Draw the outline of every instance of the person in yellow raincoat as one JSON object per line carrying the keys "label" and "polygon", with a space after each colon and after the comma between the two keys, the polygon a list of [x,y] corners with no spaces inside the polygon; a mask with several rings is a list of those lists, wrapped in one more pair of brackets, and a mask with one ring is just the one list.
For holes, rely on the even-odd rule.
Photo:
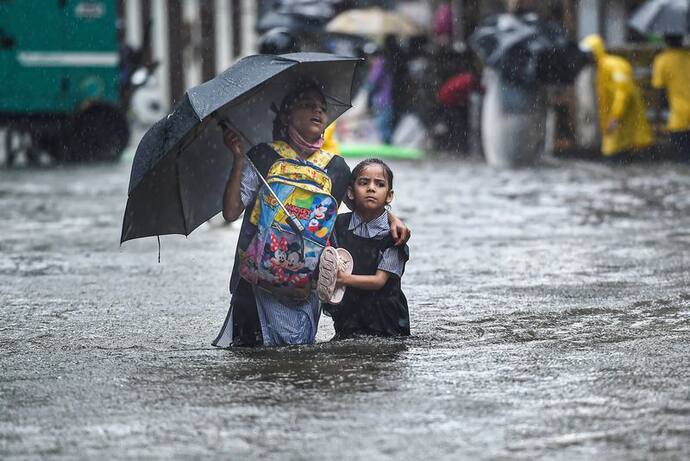
{"label": "person in yellow raincoat", "polygon": [[332,122],[324,131],[324,142],[321,149],[334,154],[340,155],[340,151],[338,143],[335,137],[335,132],[336,122]]}
{"label": "person in yellow raincoat", "polygon": [[665,90],[670,109],[670,114],[666,128],[669,133],[669,139],[679,159],[690,160],[690,50],[683,49],[683,36],[664,36],[668,48],[657,55],[653,61],[652,74],[652,86],[661,91]]}
{"label": "person in yellow raincoat", "polygon": [[639,89],[633,79],[632,67],[629,62],[622,57],[606,53],[604,42],[599,35],[594,34],[587,37],[581,42],[581,48],[591,52],[596,62],[597,73],[596,84],[600,128],[602,136],[601,150],[603,155],[608,158],[620,157],[624,154],[650,146],[653,142],[653,136],[651,128],[645,114],[645,106]]}

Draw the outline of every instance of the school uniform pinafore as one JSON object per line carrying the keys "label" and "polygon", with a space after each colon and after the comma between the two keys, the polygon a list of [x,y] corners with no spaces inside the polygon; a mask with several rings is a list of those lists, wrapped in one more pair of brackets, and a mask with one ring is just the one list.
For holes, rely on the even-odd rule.
{"label": "school uniform pinafore", "polygon": [[[322,309],[332,317],[336,334],[335,339],[342,339],[360,335],[387,336],[408,336],[410,332],[409,314],[407,301],[401,289],[401,278],[392,273],[383,288],[379,290],[364,290],[351,287],[347,288],[342,302],[338,305],[324,304]],[[381,256],[386,249],[394,247],[394,243],[390,234],[380,239],[356,236],[349,228],[352,212],[338,215],[335,226],[335,239],[337,246],[347,249],[352,255],[354,262],[353,274],[364,275],[374,275],[378,269]],[[403,264],[409,259],[409,248],[405,245],[399,249],[402,253]]]}

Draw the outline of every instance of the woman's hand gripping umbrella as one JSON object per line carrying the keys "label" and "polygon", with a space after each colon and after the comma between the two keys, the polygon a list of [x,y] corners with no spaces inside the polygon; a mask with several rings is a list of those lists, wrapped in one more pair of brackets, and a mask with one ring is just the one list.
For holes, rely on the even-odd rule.
{"label": "woman's hand gripping umbrella", "polygon": [[[303,235],[304,227],[289,211],[267,182],[265,178],[250,159],[243,155],[240,136],[229,126],[228,122],[221,119],[218,123],[223,130],[223,137],[224,143],[231,151],[234,157],[235,161],[248,161],[258,177],[266,187],[286,215],[287,223],[297,235]],[[231,220],[236,220],[241,211],[237,213],[231,213],[231,216],[226,216]],[[238,210],[243,207],[238,202],[233,208]]]}

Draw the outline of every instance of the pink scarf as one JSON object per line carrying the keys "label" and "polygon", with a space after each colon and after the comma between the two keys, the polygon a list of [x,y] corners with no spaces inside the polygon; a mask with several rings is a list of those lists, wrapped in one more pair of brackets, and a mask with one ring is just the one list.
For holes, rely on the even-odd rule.
{"label": "pink scarf", "polygon": [[288,135],[290,143],[294,145],[299,151],[304,152],[311,154],[318,150],[320,150],[324,142],[323,136],[320,136],[318,140],[312,143],[311,143],[304,139],[294,127],[290,125],[288,128]]}

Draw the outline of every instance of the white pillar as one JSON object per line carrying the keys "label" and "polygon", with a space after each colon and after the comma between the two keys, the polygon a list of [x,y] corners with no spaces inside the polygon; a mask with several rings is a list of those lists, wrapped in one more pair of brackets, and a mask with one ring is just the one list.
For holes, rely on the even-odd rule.
{"label": "white pillar", "polygon": [[168,29],[167,10],[166,0],[153,0],[152,5],[152,17],[153,21],[152,30],[152,50],[153,56],[159,63],[155,73],[156,83],[157,81],[160,97],[160,102],[166,111],[170,109],[171,96],[169,74],[170,70],[169,55],[169,46],[167,33]]}
{"label": "white pillar", "polygon": [[215,0],[215,20],[216,64],[216,69],[218,74],[230,66],[232,62],[232,40],[229,2],[226,0]]}
{"label": "white pillar", "polygon": [[577,30],[578,38],[581,39],[591,34],[599,34],[603,31],[600,30],[601,9],[600,0],[580,0],[578,6]]}
{"label": "white pillar", "polygon": [[[592,66],[586,66],[579,74],[574,83],[574,88],[576,96],[576,142],[579,147],[597,150],[600,143],[599,135],[597,98],[595,85],[596,75],[596,69]],[[579,40],[591,34],[604,34],[602,23],[603,6],[600,0],[579,0],[577,7],[577,35]]]}
{"label": "white pillar", "polygon": [[254,0],[242,0],[241,6],[242,14],[242,55],[244,56],[256,53],[257,37],[255,31],[255,27],[258,11],[258,3]]}
{"label": "white pillar", "polygon": [[627,21],[627,12],[624,3],[618,0],[619,1],[610,1],[606,3],[606,10],[605,14],[606,19],[605,34],[605,40],[608,47],[615,47],[624,45],[626,41]]}
{"label": "white pillar", "polygon": [[189,29],[189,43],[184,44],[185,48],[183,53],[185,89],[200,84],[202,79],[201,58],[200,48],[201,44],[200,15],[200,9],[199,0],[184,0],[182,7],[183,22]]}
{"label": "white pillar", "polygon": [[125,3],[126,43],[135,48],[139,48],[141,46],[143,38],[143,29],[142,20],[140,12],[141,7],[140,0],[127,0]]}
{"label": "white pillar", "polygon": [[453,32],[452,41],[454,45],[460,44],[464,44],[464,6],[462,0],[453,0],[451,3],[452,10],[453,24]]}

